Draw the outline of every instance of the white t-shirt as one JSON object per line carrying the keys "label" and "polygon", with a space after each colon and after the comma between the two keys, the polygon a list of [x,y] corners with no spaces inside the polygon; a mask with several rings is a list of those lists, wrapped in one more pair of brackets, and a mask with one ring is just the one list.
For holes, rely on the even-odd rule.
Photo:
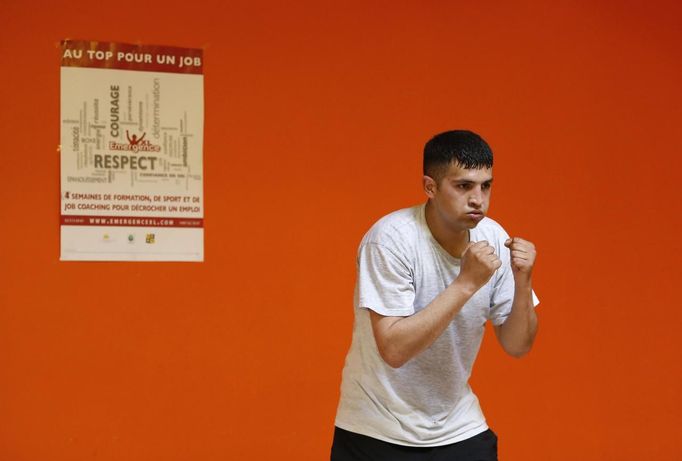
{"label": "white t-shirt", "polygon": [[[373,335],[368,308],[384,316],[409,316],[424,308],[456,278],[460,269],[460,260],[447,253],[433,237],[425,221],[424,204],[391,213],[377,222],[363,238],[358,252],[355,297],[355,318],[352,341],[343,372],[340,401],[335,423],[340,428],[396,444],[412,446],[435,446],[453,443],[472,437],[488,428],[476,397],[467,383],[483,337],[485,321],[491,320],[495,326],[504,323],[511,310],[514,288],[509,251],[503,244],[509,235],[493,219],[485,218],[470,232],[470,242],[487,240],[503,263],[489,282],[472,296],[441,336],[427,349],[396,370],[386,364],[380,356]],[[539,303],[533,293],[534,304]]]}

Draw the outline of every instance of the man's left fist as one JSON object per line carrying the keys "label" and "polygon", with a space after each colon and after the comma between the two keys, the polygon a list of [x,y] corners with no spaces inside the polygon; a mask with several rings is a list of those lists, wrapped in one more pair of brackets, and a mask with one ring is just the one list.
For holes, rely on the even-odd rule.
{"label": "man's left fist", "polygon": [[506,240],[504,244],[511,251],[511,264],[514,277],[523,276],[530,278],[535,261],[536,255],[535,245],[531,242],[518,237],[514,237]]}

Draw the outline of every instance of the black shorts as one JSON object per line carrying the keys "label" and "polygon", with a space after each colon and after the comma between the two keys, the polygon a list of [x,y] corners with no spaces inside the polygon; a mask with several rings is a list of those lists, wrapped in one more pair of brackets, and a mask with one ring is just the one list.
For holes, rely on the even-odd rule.
{"label": "black shorts", "polygon": [[394,444],[363,435],[347,431],[336,427],[331,452],[331,461],[497,461],[497,437],[494,432],[489,429],[468,439],[452,444],[433,447],[413,447]]}

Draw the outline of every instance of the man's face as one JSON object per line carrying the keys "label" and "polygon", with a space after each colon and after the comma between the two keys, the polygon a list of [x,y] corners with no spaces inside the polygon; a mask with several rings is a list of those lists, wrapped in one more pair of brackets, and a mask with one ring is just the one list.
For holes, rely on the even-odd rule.
{"label": "man's face", "polygon": [[451,231],[456,232],[474,228],[486,215],[490,199],[492,180],[492,168],[470,169],[461,168],[457,163],[451,163],[444,175],[437,183],[434,179],[427,176],[423,177],[425,190],[430,199],[438,220]]}

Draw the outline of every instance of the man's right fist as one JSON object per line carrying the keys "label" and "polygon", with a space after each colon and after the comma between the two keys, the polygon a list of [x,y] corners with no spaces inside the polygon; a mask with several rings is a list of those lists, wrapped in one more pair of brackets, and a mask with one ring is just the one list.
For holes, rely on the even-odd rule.
{"label": "man's right fist", "polygon": [[488,282],[494,272],[500,267],[502,263],[495,253],[494,248],[485,241],[478,241],[480,242],[470,243],[462,254],[460,272],[458,279],[471,284],[472,288],[476,291]]}

